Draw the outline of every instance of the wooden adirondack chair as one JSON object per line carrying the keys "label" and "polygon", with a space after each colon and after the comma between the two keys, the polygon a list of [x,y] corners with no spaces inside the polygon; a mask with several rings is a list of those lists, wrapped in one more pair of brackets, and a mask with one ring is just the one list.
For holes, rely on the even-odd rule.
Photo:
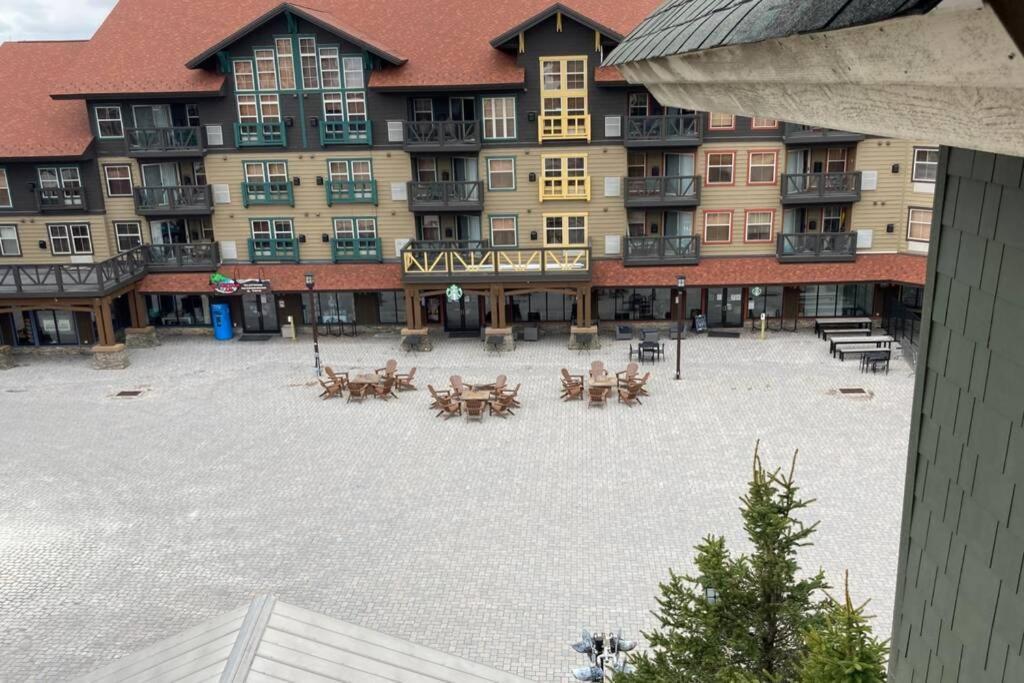
{"label": "wooden adirondack chair", "polygon": [[451,392],[446,390],[438,392],[433,386],[428,384],[427,387],[430,394],[431,394],[432,400],[430,407],[432,409],[438,409],[445,399],[451,399]]}
{"label": "wooden adirondack chair", "polygon": [[561,378],[563,389],[561,397],[562,401],[578,399],[582,401],[584,388],[584,379],[582,375],[571,375],[564,367],[561,371]]}
{"label": "wooden adirondack chair", "polygon": [[428,388],[435,399],[430,408],[439,410],[435,417],[440,417],[444,416],[447,419],[454,415],[462,415],[462,404],[456,401],[446,392],[437,392],[428,384]]}
{"label": "wooden adirondack chair", "polygon": [[487,402],[483,400],[468,400],[463,402],[465,407],[466,414],[468,419],[482,420]]}
{"label": "wooden adirondack chair", "polygon": [[397,368],[397,361],[393,359],[389,359],[386,363],[385,368],[380,368],[375,370],[376,373],[384,376],[385,377],[392,377],[396,374]]}
{"label": "wooden adirondack chair", "polygon": [[370,384],[355,384],[349,383],[349,391],[348,402],[356,401],[361,402],[369,395],[373,392],[374,385]]}
{"label": "wooden adirondack chair", "polygon": [[393,397],[398,398],[397,394],[395,394],[394,389],[396,380],[392,377],[389,377],[379,384],[375,385],[369,385],[374,393],[375,398],[386,400]]}
{"label": "wooden adirondack chair", "polygon": [[630,362],[624,371],[618,372],[616,374],[618,388],[626,388],[631,382],[635,380],[639,370],[639,365],[635,362]]}
{"label": "wooden adirondack chair", "polygon": [[599,406],[606,406],[608,395],[610,392],[610,388],[606,387],[599,387],[591,386],[589,389],[589,395],[588,408],[596,405]]}
{"label": "wooden adirondack chair", "polygon": [[320,395],[320,398],[325,400],[330,398],[339,397],[342,395],[343,387],[341,384],[328,379],[328,382],[325,382],[321,379],[318,380],[323,390]]}
{"label": "wooden adirondack chair", "polygon": [[488,401],[490,415],[505,417],[516,414],[512,411],[513,404],[511,395],[503,395],[495,400]]}
{"label": "wooden adirondack chair", "polygon": [[345,372],[341,373],[337,373],[329,366],[325,366],[324,370],[330,380],[341,385],[343,390],[348,388],[349,381],[349,373]]}
{"label": "wooden adirondack chair", "polygon": [[646,385],[649,379],[650,379],[651,373],[647,372],[644,377],[638,380],[634,379],[630,384],[639,384],[639,390],[638,395],[643,396],[650,396],[646,389]]}
{"label": "wooden adirondack chair", "polygon": [[593,361],[591,365],[590,374],[590,379],[600,379],[604,377],[608,374],[604,364],[602,361]]}
{"label": "wooden adirondack chair", "polygon": [[414,366],[409,373],[399,373],[395,375],[396,383],[396,389],[400,391],[416,390],[416,386],[412,383],[415,377],[416,369]]}
{"label": "wooden adirondack chair", "polygon": [[635,404],[643,405],[639,398],[639,393],[643,386],[639,383],[633,383],[627,388],[622,388],[618,389],[618,401],[631,407]]}
{"label": "wooden adirondack chair", "polygon": [[507,384],[507,379],[506,375],[502,374],[496,378],[496,381],[492,390],[492,395],[496,397],[500,395],[504,390]]}
{"label": "wooden adirondack chair", "polygon": [[461,398],[462,393],[466,390],[466,388],[462,381],[461,376],[457,375],[450,376],[450,384],[452,388],[452,394],[457,399]]}
{"label": "wooden adirondack chair", "polygon": [[517,397],[522,384],[517,384],[514,390],[505,390],[497,397],[500,399],[506,397],[510,399],[511,405],[512,407],[517,408],[522,407]]}

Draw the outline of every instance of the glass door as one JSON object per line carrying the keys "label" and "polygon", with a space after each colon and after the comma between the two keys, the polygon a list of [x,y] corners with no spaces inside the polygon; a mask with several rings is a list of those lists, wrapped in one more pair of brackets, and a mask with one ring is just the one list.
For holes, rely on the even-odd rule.
{"label": "glass door", "polygon": [[712,288],[708,290],[707,319],[709,327],[737,327],[742,325],[742,310],[743,288],[736,287],[728,288]]}
{"label": "glass door", "polygon": [[243,315],[243,328],[245,332],[262,333],[279,331],[276,306],[276,297],[272,294],[260,294],[258,295],[243,295],[242,299]]}
{"label": "glass door", "polygon": [[481,326],[480,307],[480,298],[474,294],[464,294],[462,298],[458,301],[445,300],[445,330],[449,332],[478,334]]}
{"label": "glass door", "polygon": [[664,234],[666,238],[671,237],[687,237],[692,236],[693,226],[693,213],[688,211],[666,211],[664,224],[665,226]]}
{"label": "glass door", "polygon": [[184,244],[189,242],[189,231],[187,227],[187,223],[185,219],[168,219],[164,220],[156,220],[150,222],[152,243],[156,245],[165,244]]}
{"label": "glass door", "polygon": [[674,197],[692,196],[696,193],[693,178],[695,171],[694,154],[665,153],[665,171],[666,183],[665,194]]}
{"label": "glass door", "polygon": [[170,109],[168,105],[136,105],[132,107],[136,128],[168,128],[172,126]]}

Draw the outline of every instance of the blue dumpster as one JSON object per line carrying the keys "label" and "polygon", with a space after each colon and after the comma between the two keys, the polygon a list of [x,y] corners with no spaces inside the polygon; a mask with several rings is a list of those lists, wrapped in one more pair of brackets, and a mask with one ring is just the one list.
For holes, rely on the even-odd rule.
{"label": "blue dumpster", "polygon": [[229,304],[224,303],[217,303],[210,306],[215,338],[218,340],[231,340],[233,337],[233,331]]}

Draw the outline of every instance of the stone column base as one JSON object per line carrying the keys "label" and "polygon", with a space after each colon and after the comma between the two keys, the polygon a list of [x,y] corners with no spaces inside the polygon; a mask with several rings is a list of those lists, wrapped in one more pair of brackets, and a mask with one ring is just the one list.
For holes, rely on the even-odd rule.
{"label": "stone column base", "polygon": [[15,367],[15,363],[12,346],[0,345],[0,370],[7,370]]}
{"label": "stone column base", "polygon": [[[407,352],[414,351],[428,352],[432,351],[432,343],[429,334],[429,330],[426,328],[413,329],[409,328],[403,328],[401,332],[402,339],[401,348]],[[418,346],[413,346],[409,341],[410,338],[418,338],[419,342]]]}
{"label": "stone column base", "polygon": [[151,348],[161,345],[157,335],[156,328],[152,326],[139,328],[127,328],[125,331],[125,345],[129,348]]}
{"label": "stone column base", "polygon": [[[512,328],[497,328],[487,327],[484,331],[484,341],[489,350],[493,350],[499,352],[507,352],[514,351],[515,347],[515,342]],[[491,349],[491,339],[500,337],[502,341]]]}
{"label": "stone column base", "polygon": [[129,368],[130,362],[125,344],[116,344],[109,346],[96,346],[92,348],[93,358],[93,367],[100,370],[121,369]]}
{"label": "stone column base", "polygon": [[[571,326],[570,331],[570,336],[568,348],[571,350],[601,349],[598,326],[594,325],[589,327],[583,327]],[[585,342],[578,337],[584,335],[591,335],[589,341]]]}

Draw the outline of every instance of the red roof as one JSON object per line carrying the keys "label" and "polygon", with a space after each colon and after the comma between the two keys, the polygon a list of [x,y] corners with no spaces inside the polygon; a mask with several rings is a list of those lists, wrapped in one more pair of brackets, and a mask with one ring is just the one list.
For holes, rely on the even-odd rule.
{"label": "red roof", "polygon": [[[370,291],[402,289],[401,271],[400,264],[382,264],[308,265],[223,265],[218,272],[233,279],[263,279],[269,281],[272,291],[284,293],[306,292],[305,273],[313,273],[318,291]],[[140,293],[159,294],[213,294],[209,273],[155,273],[147,275],[139,284]]]}
{"label": "red roof", "polygon": [[[370,87],[392,87],[523,84],[523,70],[516,65],[515,56],[491,46],[489,41],[546,11],[561,6],[625,36],[657,6],[659,0],[575,0],[517,0],[494,3],[473,0],[318,0],[315,8],[297,5],[302,11],[374,46],[397,46],[407,64],[371,74]],[[54,93],[60,95],[196,92],[214,94],[221,88],[224,76],[185,67],[187,62],[282,5],[279,0],[120,0],[84,50],[75,67],[66,71]]]}
{"label": "red roof", "polygon": [[601,66],[596,69],[594,78],[595,82],[602,83],[626,83],[627,81],[625,77],[621,72],[618,67],[612,66]]}
{"label": "red roof", "polygon": [[0,100],[0,158],[73,157],[82,155],[90,145],[92,138],[85,102],[76,101],[60,102],[51,99],[49,95],[57,80],[84,50],[86,43],[82,41],[40,41],[36,42],[9,42],[0,44],[0,82],[3,88],[3,96]]}
{"label": "red roof", "polygon": [[697,266],[670,266],[625,267],[621,260],[595,260],[592,265],[592,282],[594,287],[625,287],[634,286],[675,287],[677,275],[685,275],[687,286],[727,286],[823,284],[885,282],[924,286],[926,278],[926,257],[906,254],[858,255],[856,262],[840,263],[779,263],[773,256],[704,258]]}

